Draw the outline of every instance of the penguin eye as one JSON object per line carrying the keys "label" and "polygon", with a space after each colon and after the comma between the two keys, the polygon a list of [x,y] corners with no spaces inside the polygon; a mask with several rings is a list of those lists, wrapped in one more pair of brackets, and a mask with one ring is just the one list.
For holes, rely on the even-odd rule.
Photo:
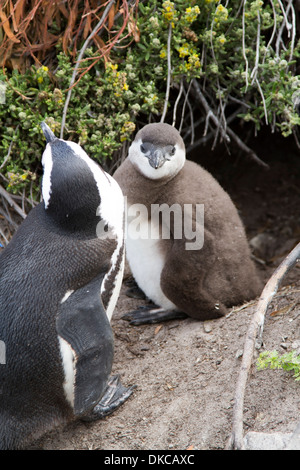
{"label": "penguin eye", "polygon": [[172,157],[174,155],[176,151],[175,147],[172,147],[169,153]]}
{"label": "penguin eye", "polygon": [[147,151],[145,146],[143,145],[145,144],[141,144],[140,147],[140,149],[142,153],[146,153],[146,151]]}

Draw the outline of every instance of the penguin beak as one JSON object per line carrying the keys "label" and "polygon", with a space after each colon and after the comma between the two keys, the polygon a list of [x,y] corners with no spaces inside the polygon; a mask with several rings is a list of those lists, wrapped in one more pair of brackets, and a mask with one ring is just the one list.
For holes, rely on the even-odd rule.
{"label": "penguin beak", "polygon": [[40,125],[46,139],[47,144],[48,143],[53,142],[56,138],[56,137],[48,125],[43,121]]}
{"label": "penguin beak", "polygon": [[164,152],[159,148],[157,148],[151,152],[149,156],[149,164],[155,169],[162,167],[166,160]]}

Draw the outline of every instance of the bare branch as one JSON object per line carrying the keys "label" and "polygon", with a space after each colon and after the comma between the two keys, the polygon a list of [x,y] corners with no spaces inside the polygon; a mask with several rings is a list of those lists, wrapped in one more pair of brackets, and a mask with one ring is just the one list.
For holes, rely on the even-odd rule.
{"label": "bare branch", "polygon": [[270,302],[276,293],[283,279],[290,269],[294,267],[297,262],[300,262],[300,242],[295,247],[277,268],[265,286],[258,302],[257,308],[248,329],[244,346],[244,351],[239,375],[236,388],[235,399],[233,413],[233,422],[232,433],[227,448],[240,450],[244,448],[243,439],[243,417],[244,397],[248,373],[252,362],[254,347],[260,347],[262,343],[262,337],[265,315]]}
{"label": "bare branch", "polygon": [[237,144],[249,157],[255,161],[260,165],[267,169],[269,169],[269,165],[267,164],[258,157],[255,152],[246,145],[228,126],[227,128],[227,132],[230,136]]}
{"label": "bare branch", "polygon": [[13,140],[11,140],[8,150],[6,157],[5,157],[3,162],[2,163],[0,167],[0,170],[4,167],[8,160],[10,156],[11,151],[13,142]]}
{"label": "bare branch", "polygon": [[277,27],[277,18],[276,11],[274,5],[273,0],[270,0],[273,12],[273,16],[274,24],[271,36],[267,45],[266,48],[264,56],[263,63],[265,62],[266,56],[269,49],[272,43],[276,33]]}
{"label": "bare branch", "polygon": [[207,130],[208,119],[211,119],[217,127],[217,128],[221,130],[222,136],[225,137],[225,141],[229,142],[232,138],[237,144],[247,155],[258,163],[266,168],[270,167],[258,157],[253,150],[250,149],[231,129],[227,126],[225,131],[221,125],[220,122],[211,109],[208,104],[204,96],[201,91],[200,87],[196,80],[194,82],[194,90],[196,91],[196,95],[199,100],[203,106],[206,112],[207,119],[204,133],[204,137]]}
{"label": "bare branch", "polygon": [[5,243],[5,245],[8,245],[9,241],[6,237],[4,233],[0,227],[0,235],[2,236],[3,240]]}
{"label": "bare branch", "polygon": [[243,56],[245,61],[246,67],[245,74],[246,86],[246,90],[244,91],[247,91],[248,87],[248,70],[249,64],[248,66],[248,61],[246,53],[245,34],[245,9],[246,1],[248,0],[243,0],[242,22],[242,29],[243,33],[242,38],[242,46]]}
{"label": "bare branch", "polygon": [[69,89],[64,107],[61,126],[60,138],[63,138],[65,124],[67,112],[71,96],[72,90],[72,86],[74,85],[77,73],[78,68],[81,60],[89,44],[93,37],[96,33],[102,26],[105,21],[108,14],[115,0],[111,0],[106,7],[104,11],[100,20],[86,40],[80,51],[76,64],[74,68],[70,83]]}
{"label": "bare branch", "polygon": [[170,22],[169,27],[168,37],[167,46],[167,56],[168,70],[167,79],[166,94],[165,98],[164,107],[160,122],[162,122],[163,124],[166,115],[168,103],[169,101],[170,83],[171,79],[171,44],[172,30],[172,26]]}
{"label": "bare branch", "polygon": [[231,140],[224,130],[219,120],[213,112],[207,102],[205,98],[197,81],[198,80],[194,80],[193,85],[194,85],[194,89],[196,93],[196,96],[199,101],[204,108],[204,109],[206,113],[207,117],[211,118],[217,128],[219,128],[221,132],[223,138],[228,142]]}
{"label": "bare branch", "polygon": [[257,74],[259,63],[259,58],[260,44],[261,24],[261,20],[259,10],[257,10],[257,18],[258,24],[257,29],[256,48],[256,52],[255,65],[251,73],[251,76],[250,76],[252,79],[251,85],[253,85],[254,81],[257,81]]}
{"label": "bare branch", "polygon": [[281,0],[278,0],[278,2],[281,8],[283,14],[284,20],[285,25],[288,32],[288,37],[290,37],[290,30],[292,27],[292,26],[289,22],[287,16],[289,10],[293,1],[294,0],[289,0],[289,3],[287,7],[286,12],[284,8]]}
{"label": "bare branch", "polygon": [[288,37],[290,37],[290,31],[293,27],[293,24],[289,23],[287,16],[293,0],[289,0],[289,3],[285,11],[282,3],[281,0],[278,0],[280,6],[283,14],[284,20],[281,25],[277,38],[276,43],[276,54],[278,58],[279,56],[280,45],[282,46],[285,51],[286,49],[283,39],[282,41],[282,35],[285,28],[288,32]]}
{"label": "bare branch", "polygon": [[291,47],[289,59],[290,62],[292,59],[294,54],[294,50],[296,37],[296,16],[295,11],[293,5],[291,5],[292,11],[292,32]]}
{"label": "bare branch", "polygon": [[255,79],[257,85],[262,99],[264,110],[266,124],[268,125],[268,120],[267,109],[264,95],[260,84],[257,78],[256,77],[256,81]]}
{"label": "bare branch", "polygon": [[[213,137],[214,133],[212,131],[205,136],[195,141],[191,141],[190,145],[187,148],[187,153],[191,152],[193,150],[199,146],[200,146],[206,143]],[[232,113],[227,119],[227,124],[230,124],[237,116],[239,114],[243,111],[244,105],[243,103],[239,108]],[[204,122],[204,118],[202,118],[195,122],[194,126],[196,129],[200,123]],[[192,129],[189,129],[184,136],[185,141],[192,131]]]}
{"label": "bare branch", "polygon": [[188,98],[193,81],[193,78],[189,83],[187,91],[183,90],[183,91],[185,94],[185,98],[182,110],[181,120],[179,128],[179,132],[181,132],[183,124],[185,111],[186,104],[188,104],[190,110],[191,122],[191,130],[192,134],[191,141],[192,143],[194,140],[194,130],[193,113],[192,108],[189,102]]}
{"label": "bare branch", "polygon": [[18,204],[15,203],[9,193],[0,185],[0,195],[2,195],[13,209],[24,219],[26,218],[26,213],[20,208]]}
{"label": "bare branch", "polygon": [[181,96],[183,92],[184,88],[183,77],[180,82],[180,87],[178,95],[174,104],[173,113],[173,121],[172,126],[175,126],[176,122],[176,118],[177,108],[180,101]]}

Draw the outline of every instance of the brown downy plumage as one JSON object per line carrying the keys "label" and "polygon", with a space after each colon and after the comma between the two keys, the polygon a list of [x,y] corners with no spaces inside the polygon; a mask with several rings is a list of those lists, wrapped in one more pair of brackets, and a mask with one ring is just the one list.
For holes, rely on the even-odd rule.
{"label": "brown downy plumage", "polygon": [[169,239],[150,240],[133,240],[128,230],[126,243],[128,261],[137,284],[154,303],[166,310],[180,311],[195,319],[204,320],[219,317],[226,313],[226,307],[240,304],[259,295],[262,287],[251,258],[244,228],[234,204],[228,195],[210,173],[194,162],[185,160],[185,150],[183,141],[178,132],[170,124],[148,124],[140,130],[130,148],[128,157],[117,170],[114,175],[127,199],[128,209],[134,204],[143,204],[146,208],[149,219],[143,221],[146,225],[151,223],[151,208],[166,204],[170,207],[174,204],[179,204],[184,215],[184,207],[192,208],[192,227],[199,235],[203,227],[197,218],[196,205],[204,205],[204,243],[200,249],[187,249],[187,243],[191,243],[182,227],[182,238],[174,237],[176,219],[171,217],[170,234]]}

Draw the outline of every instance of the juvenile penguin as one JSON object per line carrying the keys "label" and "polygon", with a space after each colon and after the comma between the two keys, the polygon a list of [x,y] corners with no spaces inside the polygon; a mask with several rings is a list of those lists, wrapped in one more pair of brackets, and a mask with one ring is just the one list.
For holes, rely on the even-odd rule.
{"label": "juvenile penguin", "polygon": [[124,199],[118,184],[93,161],[78,144],[56,138],[48,126],[42,122],[42,127],[47,143],[42,159],[43,169],[42,189],[43,201],[30,212],[0,256],[0,339],[6,345],[5,364],[0,364],[0,449],[22,449],[29,443],[57,425],[66,423],[75,418],[91,420],[103,417],[125,401],[133,390],[121,386],[118,377],[110,378],[113,359],[113,337],[110,320],[119,292],[122,280],[124,253]]}
{"label": "juvenile penguin", "polygon": [[163,123],[155,123],[144,126],[137,134],[129,149],[128,156],[113,175],[127,199],[127,219],[126,252],[130,268],[137,284],[144,293],[157,307],[141,308],[124,316],[134,324],[155,322],[180,316],[187,316],[202,320],[212,319],[225,315],[227,306],[237,305],[258,295],[261,287],[250,253],[243,225],[232,201],[213,176],[198,164],[186,160],[184,143],[178,131],[170,125]]}

